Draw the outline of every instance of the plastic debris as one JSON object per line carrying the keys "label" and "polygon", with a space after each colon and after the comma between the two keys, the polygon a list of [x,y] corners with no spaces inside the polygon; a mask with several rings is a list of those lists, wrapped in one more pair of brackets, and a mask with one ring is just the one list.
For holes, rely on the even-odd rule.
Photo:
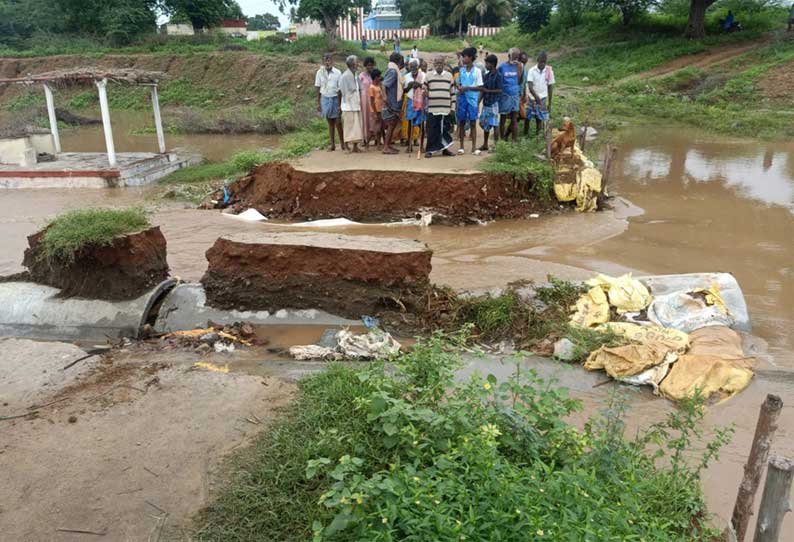
{"label": "plastic debris", "polygon": [[389,333],[375,329],[363,334],[357,334],[345,329],[336,333],[337,344],[332,347],[316,345],[302,345],[290,347],[289,352],[291,356],[298,360],[362,360],[375,359],[399,353],[401,346]]}
{"label": "plastic debris", "polygon": [[685,292],[676,292],[657,297],[648,308],[648,317],[651,322],[661,326],[688,332],[707,326],[721,325],[730,327],[734,324],[735,320],[727,311],[724,305],[716,304],[708,305],[704,296]]}
{"label": "plastic debris", "polygon": [[228,364],[223,366],[219,366],[209,362],[197,362],[192,365],[192,369],[202,369],[214,372],[225,373],[229,373],[229,368]]}
{"label": "plastic debris", "polygon": [[653,299],[646,286],[642,284],[639,280],[633,279],[630,273],[615,278],[601,274],[592,279],[587,280],[586,284],[593,287],[599,286],[605,290],[608,294],[609,300],[609,304],[617,309],[620,314],[627,312],[640,311],[646,308],[650,304]]}

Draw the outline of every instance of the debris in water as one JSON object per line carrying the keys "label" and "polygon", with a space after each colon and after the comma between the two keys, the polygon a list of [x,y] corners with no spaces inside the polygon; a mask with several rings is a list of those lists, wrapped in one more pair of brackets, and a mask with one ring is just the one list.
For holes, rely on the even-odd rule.
{"label": "debris in water", "polygon": [[376,329],[363,334],[355,334],[348,330],[339,330],[336,334],[337,344],[333,347],[317,345],[304,345],[289,347],[289,354],[297,360],[367,360],[394,355],[400,351],[401,345],[388,333]]}
{"label": "debris in water", "polygon": [[202,369],[214,372],[225,373],[223,374],[229,373],[229,368],[228,364],[221,366],[208,362],[197,362],[192,365],[192,369]]}

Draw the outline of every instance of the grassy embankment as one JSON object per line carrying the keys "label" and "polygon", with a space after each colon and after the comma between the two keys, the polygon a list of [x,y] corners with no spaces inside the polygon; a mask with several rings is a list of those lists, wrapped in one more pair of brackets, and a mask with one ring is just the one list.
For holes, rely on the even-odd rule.
{"label": "grassy embankment", "polygon": [[209,541],[298,540],[332,541],[455,540],[544,541],[582,540],[709,541],[713,538],[698,476],[728,438],[730,429],[718,429],[712,442],[703,448],[697,427],[703,413],[697,402],[688,402],[646,432],[630,437],[623,434],[625,405],[614,398],[609,408],[579,430],[565,420],[583,407],[551,382],[544,382],[518,358],[514,374],[505,381],[477,374],[461,382],[453,378],[462,361],[457,353],[465,340],[464,333],[420,341],[411,352],[361,368],[332,365],[324,373],[302,380],[298,399],[279,420],[249,448],[233,458],[228,482],[197,520],[196,538]]}
{"label": "grassy embankment", "polygon": [[111,244],[115,236],[141,231],[150,225],[143,208],[109,209],[94,208],[96,209],[79,209],[66,212],[58,216],[47,225],[46,230],[41,240],[41,256],[50,261],[67,262],[73,260],[76,253],[83,247],[89,245],[101,246]]}
{"label": "grassy embankment", "polygon": [[[475,46],[482,42],[486,50],[503,52],[513,45],[529,52],[531,56],[544,49],[550,53],[558,84],[558,98],[553,112],[555,122],[564,115],[572,117],[578,125],[587,120],[601,130],[617,127],[624,122],[667,122],[690,125],[713,132],[768,139],[785,139],[794,136],[794,115],[791,96],[794,92],[794,77],[769,80],[769,74],[794,69],[794,39],[783,31],[786,15],[783,10],[773,8],[756,14],[736,14],[745,31],[732,34],[719,34],[717,20],[725,15],[724,10],[710,13],[707,23],[708,37],[701,41],[690,41],[681,37],[687,19],[649,14],[626,28],[616,19],[589,17],[579,27],[564,29],[554,16],[550,25],[534,35],[520,33],[516,27],[509,27],[493,37],[472,40]],[[422,51],[453,51],[462,48],[460,39],[433,39],[417,42]],[[726,62],[703,61],[703,68],[687,68],[684,61],[688,56],[708,53],[732,55]],[[655,75],[652,70],[678,59],[682,62],[680,67],[663,76]],[[730,49],[742,49],[746,46],[752,49],[733,56]]]}

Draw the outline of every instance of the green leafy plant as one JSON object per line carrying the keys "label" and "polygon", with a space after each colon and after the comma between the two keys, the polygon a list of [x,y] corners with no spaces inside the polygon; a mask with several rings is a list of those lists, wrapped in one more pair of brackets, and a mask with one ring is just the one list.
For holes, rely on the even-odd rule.
{"label": "green leafy plant", "polygon": [[[451,336],[435,335],[419,342],[412,351],[357,369],[334,364],[327,372],[302,380],[300,397],[281,422],[235,462],[230,484],[200,517],[197,535],[202,540],[305,540],[311,537],[316,541],[477,540],[521,541],[532,540],[585,540],[708,541],[716,533],[708,528],[698,473],[715,455],[731,431],[723,429],[696,463],[677,459],[677,449],[690,452],[698,446],[697,424],[703,413],[689,405],[632,439],[624,435],[625,405],[616,401],[579,431],[565,420],[583,406],[564,390],[540,378],[518,357],[513,375],[501,382],[492,374],[461,379],[455,375],[464,362],[458,353],[467,340],[467,329]],[[666,460],[666,443],[670,443],[672,458]]]}
{"label": "green leafy plant", "polygon": [[116,236],[135,232],[150,227],[145,211],[141,208],[115,209],[97,209],[80,209],[69,211],[57,217],[47,225],[46,230],[40,241],[41,251],[40,256],[49,261],[70,262],[74,260],[75,253],[87,245],[110,245]]}

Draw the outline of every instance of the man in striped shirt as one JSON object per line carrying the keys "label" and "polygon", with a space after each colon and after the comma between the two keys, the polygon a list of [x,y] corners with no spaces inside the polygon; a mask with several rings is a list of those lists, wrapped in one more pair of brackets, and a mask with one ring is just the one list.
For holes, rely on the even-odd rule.
{"label": "man in striped shirt", "polygon": [[440,151],[444,156],[450,156],[454,154],[448,150],[453,141],[450,132],[450,122],[449,117],[456,91],[453,77],[451,73],[445,70],[444,56],[439,55],[434,58],[434,69],[427,73],[425,79],[427,110],[426,132],[427,134],[426,157],[429,158]]}

